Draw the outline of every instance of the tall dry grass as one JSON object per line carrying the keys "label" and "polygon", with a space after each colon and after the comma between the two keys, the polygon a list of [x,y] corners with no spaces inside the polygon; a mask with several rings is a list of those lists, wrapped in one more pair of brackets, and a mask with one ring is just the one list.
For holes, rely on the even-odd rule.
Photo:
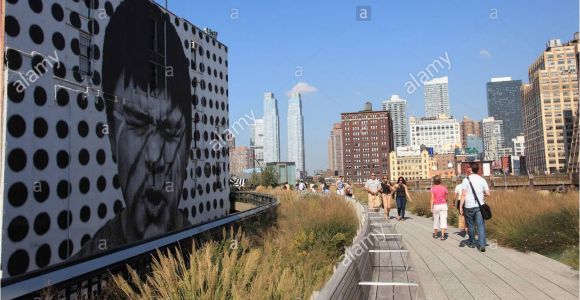
{"label": "tall dry grass", "polygon": [[193,249],[184,256],[181,251],[174,251],[158,254],[154,259],[151,273],[142,278],[133,270],[129,269],[129,279],[116,275],[113,280],[123,292],[120,296],[130,299],[308,299],[313,291],[321,288],[331,275],[334,266],[339,260],[344,248],[351,242],[356,232],[358,222],[354,209],[343,200],[335,196],[324,197],[266,188],[266,192],[276,195],[280,200],[278,227],[268,231],[262,235],[260,243],[255,243],[241,232],[230,232],[227,239],[219,242],[213,241]]}
{"label": "tall dry grass", "polygon": [[[569,192],[565,194],[542,192],[525,189],[517,190],[495,190],[486,200],[492,209],[493,218],[485,223],[489,238],[497,240],[499,244],[523,251],[532,251],[556,258],[565,263],[578,269],[579,262],[578,255],[579,233],[579,192]],[[418,215],[428,217],[432,216],[429,205],[430,193],[423,192],[413,194],[415,202],[408,204],[410,211]],[[449,209],[449,221],[452,225],[457,226],[457,209]]]}

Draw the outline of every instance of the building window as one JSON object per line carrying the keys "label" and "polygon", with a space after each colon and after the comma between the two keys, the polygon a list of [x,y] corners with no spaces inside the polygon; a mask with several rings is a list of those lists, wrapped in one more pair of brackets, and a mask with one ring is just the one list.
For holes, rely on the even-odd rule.
{"label": "building window", "polygon": [[80,32],[79,43],[80,48],[79,59],[79,66],[81,75],[88,75],[92,72],[90,70],[91,66],[90,55],[91,42],[90,35],[86,34],[87,33]]}

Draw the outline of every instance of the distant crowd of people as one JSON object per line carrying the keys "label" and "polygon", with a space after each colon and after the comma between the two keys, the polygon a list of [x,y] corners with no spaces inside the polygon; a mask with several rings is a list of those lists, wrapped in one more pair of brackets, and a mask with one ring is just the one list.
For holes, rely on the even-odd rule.
{"label": "distant crowd of people", "polygon": [[[459,210],[458,228],[462,237],[468,235],[467,246],[471,248],[477,247],[481,252],[486,252],[486,233],[485,222],[480,208],[485,204],[485,197],[490,197],[490,191],[486,180],[478,174],[479,166],[476,162],[468,165],[467,170],[469,174],[454,188],[454,201],[450,202],[451,207]],[[371,173],[370,178],[364,183],[364,189],[367,193],[369,210],[378,211],[383,208],[384,219],[391,221],[390,211],[393,207],[393,199],[397,209],[396,221],[404,221],[408,218],[405,216],[407,201],[413,202],[405,177],[399,177],[394,185],[385,174],[380,181],[375,173]],[[430,191],[430,207],[433,218],[433,230],[432,237],[444,241],[448,238],[447,228],[448,210],[450,196],[447,187],[442,184],[441,175],[433,176],[433,181]],[[322,182],[318,190],[314,183],[307,184],[302,180],[295,185],[297,191],[321,192],[325,194],[330,194],[330,183]],[[336,194],[354,198],[354,187],[350,182],[344,181],[344,176],[340,176],[336,182]],[[476,228],[478,238],[476,242],[475,236]]]}

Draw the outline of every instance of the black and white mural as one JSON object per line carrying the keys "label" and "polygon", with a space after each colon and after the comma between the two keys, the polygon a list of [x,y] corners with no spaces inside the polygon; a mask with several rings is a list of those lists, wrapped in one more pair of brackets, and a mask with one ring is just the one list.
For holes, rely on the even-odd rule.
{"label": "black and white mural", "polygon": [[153,239],[225,216],[229,210],[228,153],[224,132],[228,128],[227,48],[205,32],[148,0],[7,0],[5,26],[6,39],[5,60],[7,64],[5,105],[6,113],[3,129],[5,133],[2,213],[2,279],[9,278],[59,264],[108,252],[137,242]]}

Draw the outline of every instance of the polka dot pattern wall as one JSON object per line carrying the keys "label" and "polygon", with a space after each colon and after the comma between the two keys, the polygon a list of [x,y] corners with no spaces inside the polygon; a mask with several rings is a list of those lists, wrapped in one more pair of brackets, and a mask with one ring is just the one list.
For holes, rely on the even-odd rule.
{"label": "polka dot pattern wall", "polygon": [[[145,201],[143,219],[159,215],[157,207],[167,208],[173,196],[177,195],[176,213],[172,212],[172,220],[183,217],[182,225],[167,228],[180,230],[226,216],[229,211],[228,152],[224,131],[229,127],[227,47],[189,22],[171,14],[164,14],[162,8],[155,6],[170,23],[177,35],[185,60],[180,60],[187,67],[188,79],[188,97],[176,101],[187,101],[192,117],[183,124],[191,127],[190,137],[176,138],[179,132],[185,136],[188,132],[175,129],[176,135],[168,137],[158,132],[163,125],[164,133],[173,128],[155,115],[141,118],[150,129],[134,129],[126,114],[124,124],[112,129],[110,120],[119,120],[118,113],[107,114],[108,107],[126,109],[106,102],[118,100],[131,107],[133,98],[103,91],[103,85],[111,74],[103,74],[103,60],[112,55],[103,51],[108,25],[124,2],[143,5],[150,2],[142,0],[7,0],[5,26],[7,67],[5,156],[3,204],[2,261],[4,279],[87,256],[81,252],[95,242],[95,235],[105,235],[117,226],[120,232],[147,237],[153,229],[133,232],[125,226],[120,215],[131,211],[124,196],[131,188],[132,171],[143,169],[150,173],[143,175],[143,188],[137,190],[134,201]],[[146,186],[159,174],[149,166],[147,158],[157,149],[168,152],[174,140],[178,154],[181,141],[190,141],[184,151],[184,161],[167,154],[161,154],[165,160],[157,166],[186,176],[173,187],[180,187],[179,191],[163,193]],[[136,159],[129,162],[127,173],[120,173],[124,153],[113,153],[113,149],[121,150],[123,132],[146,131],[142,152],[135,152]],[[145,95],[163,84],[150,78],[160,78],[154,71],[145,86]],[[115,235],[115,241],[136,242],[135,238]],[[166,79],[167,94],[172,87],[172,79]],[[159,237],[168,232],[155,228]],[[159,135],[166,138],[156,146]],[[166,76],[182,76],[170,74],[165,67]],[[141,103],[150,103],[148,97]],[[148,163],[143,167],[131,166]]]}

